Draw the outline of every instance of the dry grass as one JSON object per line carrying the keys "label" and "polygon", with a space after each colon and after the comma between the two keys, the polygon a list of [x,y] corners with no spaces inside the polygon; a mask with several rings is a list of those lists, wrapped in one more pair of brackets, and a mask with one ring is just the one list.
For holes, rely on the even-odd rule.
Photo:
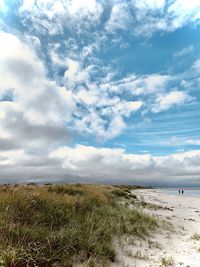
{"label": "dry grass", "polygon": [[191,238],[198,241],[200,240],[200,234],[196,233],[194,234],[193,234]]}
{"label": "dry grass", "polygon": [[174,265],[174,262],[173,258],[169,257],[171,258],[163,258],[165,257],[161,258],[161,266],[166,267],[170,267]]}
{"label": "dry grass", "polygon": [[80,184],[70,185],[51,185],[39,186],[32,184],[26,186],[13,186],[5,185],[0,187],[0,236],[1,240],[0,249],[0,267],[45,267],[49,266],[68,267],[73,266],[74,262],[88,262],[88,266],[96,266],[95,263],[105,267],[109,261],[115,261],[116,257],[116,253],[113,244],[113,240],[121,237],[127,234],[143,238],[158,226],[155,219],[135,209],[130,209],[121,204],[119,199],[127,198],[131,198],[131,194],[127,189],[109,186],[97,185],[84,185]]}

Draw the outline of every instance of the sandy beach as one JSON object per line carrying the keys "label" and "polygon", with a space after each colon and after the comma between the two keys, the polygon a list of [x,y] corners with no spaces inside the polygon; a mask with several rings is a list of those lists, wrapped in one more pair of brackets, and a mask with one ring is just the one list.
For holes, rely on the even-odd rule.
{"label": "sandy beach", "polygon": [[[138,198],[138,199],[154,205],[150,205],[143,210],[147,213],[156,216],[162,225],[163,220],[169,223],[163,223],[163,226],[158,231],[145,241],[135,240],[127,240],[128,245],[124,245],[123,249],[119,248],[119,253],[118,264],[114,264],[111,266],[142,267],[157,267],[161,266],[188,267],[200,267],[200,235],[196,236],[200,233],[200,197],[196,197],[183,195],[169,195],[157,190],[150,189],[148,190],[140,190],[134,191]],[[155,208],[154,204],[160,206],[159,208]]]}

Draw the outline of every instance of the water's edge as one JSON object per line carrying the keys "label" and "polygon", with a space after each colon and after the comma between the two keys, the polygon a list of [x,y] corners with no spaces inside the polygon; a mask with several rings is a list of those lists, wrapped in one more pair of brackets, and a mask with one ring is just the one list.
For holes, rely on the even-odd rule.
{"label": "water's edge", "polygon": [[[173,195],[179,195],[179,189],[180,191],[180,195],[195,196],[200,197],[200,188],[187,188],[179,187],[181,188],[175,187],[177,188],[155,188],[158,190],[163,193]],[[182,193],[183,190],[183,195]]]}

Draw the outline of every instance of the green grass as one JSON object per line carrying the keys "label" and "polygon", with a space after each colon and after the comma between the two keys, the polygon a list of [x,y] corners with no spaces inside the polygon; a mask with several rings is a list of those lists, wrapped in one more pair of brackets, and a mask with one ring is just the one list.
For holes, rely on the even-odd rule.
{"label": "green grass", "polygon": [[38,186],[34,184],[26,186],[13,186],[5,185],[0,188],[0,267],[46,267],[50,266],[67,267],[73,266],[74,262],[87,262],[89,266],[95,266],[96,263],[102,266],[107,266],[108,262],[116,260],[116,254],[115,247],[113,243],[114,239],[119,239],[125,235],[129,235],[144,238],[157,227],[157,223],[154,218],[144,214],[136,209],[131,209],[119,203],[121,199],[127,199],[127,194],[131,198],[130,192],[127,192],[127,188],[97,185],[84,185],[80,184],[70,185],[52,185]]}

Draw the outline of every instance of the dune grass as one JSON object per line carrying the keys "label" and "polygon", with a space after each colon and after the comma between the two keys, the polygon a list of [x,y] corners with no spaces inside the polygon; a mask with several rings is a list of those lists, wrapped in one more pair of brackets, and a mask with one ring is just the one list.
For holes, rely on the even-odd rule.
{"label": "dune grass", "polygon": [[194,234],[193,234],[191,238],[198,241],[200,240],[200,234],[196,233]]}
{"label": "dune grass", "polygon": [[110,261],[115,262],[116,256],[114,241],[125,235],[130,235],[144,238],[153,230],[157,227],[157,223],[155,219],[135,209],[131,209],[121,204],[120,199],[128,199],[134,198],[126,188],[98,185],[84,185],[80,184],[70,185],[55,185],[37,186],[33,184],[28,186],[0,186],[0,267],[46,267],[50,266],[67,267],[73,266],[75,262],[88,262],[88,266],[106,266]]}
{"label": "dune grass", "polygon": [[169,257],[171,258],[166,258],[162,257],[161,260],[161,266],[165,267],[169,267],[174,265],[174,262],[173,258]]}

